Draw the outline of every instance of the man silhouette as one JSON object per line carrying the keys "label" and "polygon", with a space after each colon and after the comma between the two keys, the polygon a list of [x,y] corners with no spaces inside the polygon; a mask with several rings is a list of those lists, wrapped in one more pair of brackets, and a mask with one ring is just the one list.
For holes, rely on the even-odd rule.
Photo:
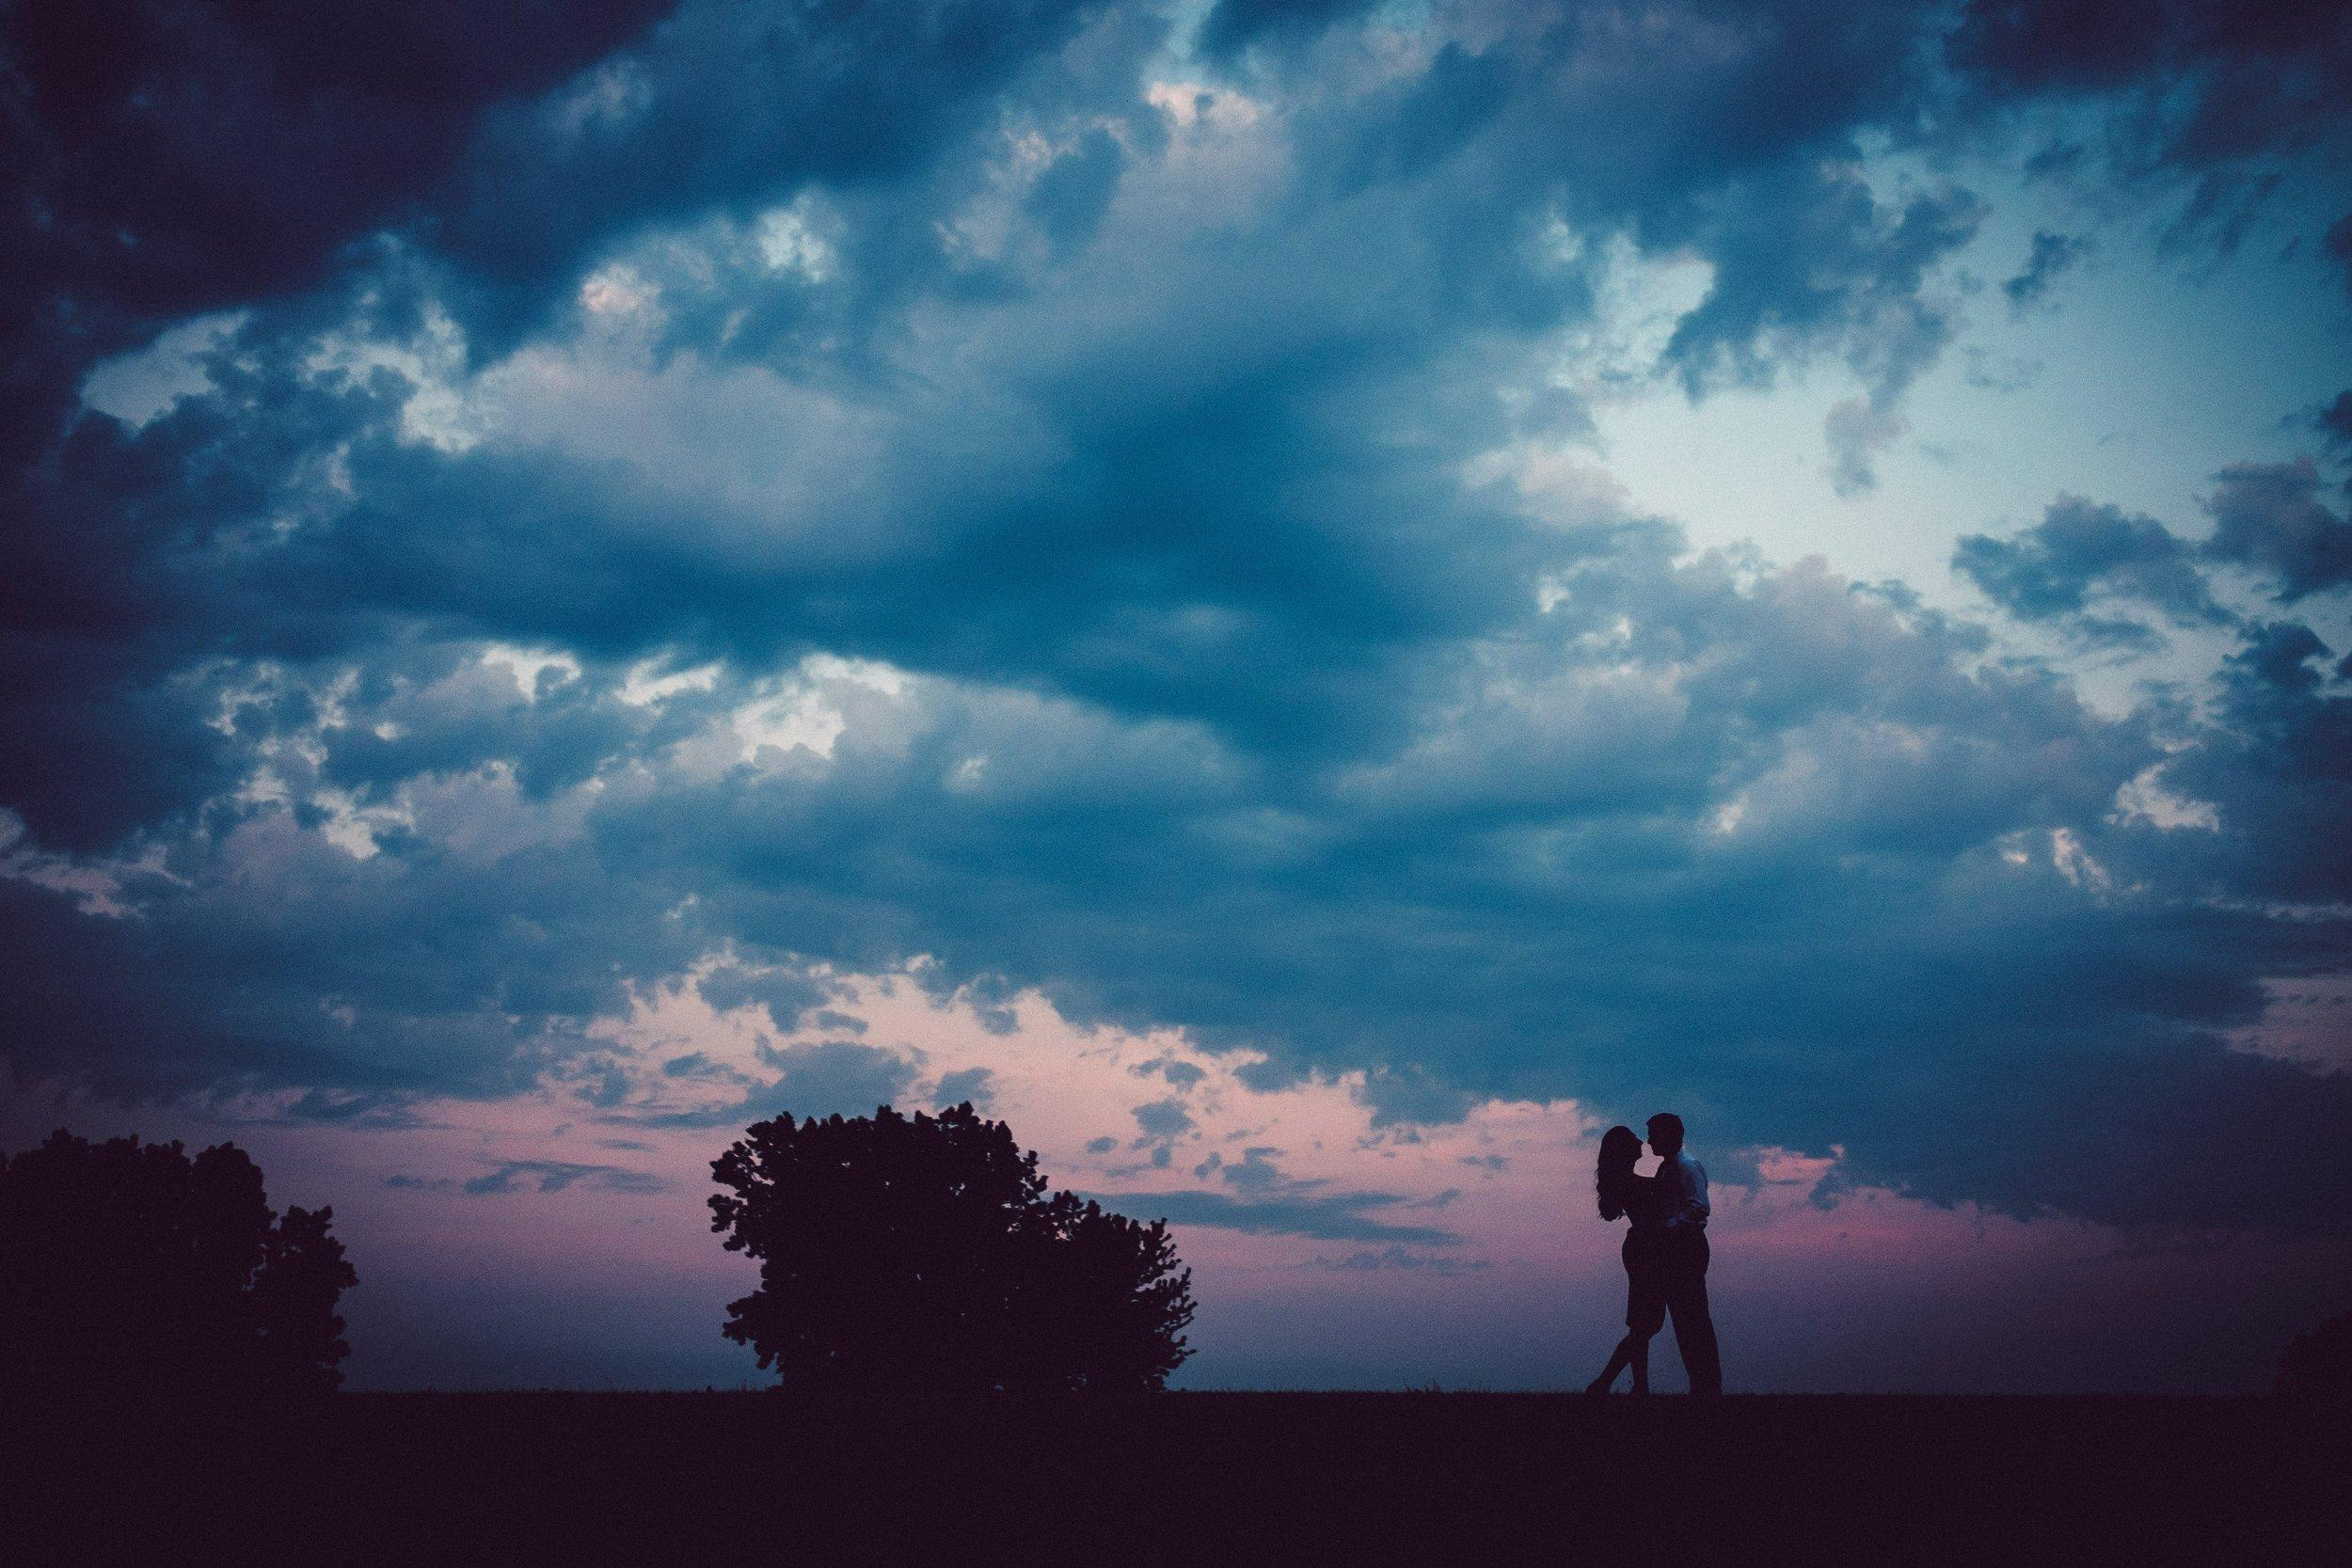
{"label": "man silhouette", "polygon": [[1648,1144],[1661,1161],[1658,1173],[1667,1206],[1661,1246],[1661,1274],[1666,1307],[1693,1395],[1720,1395],[1722,1383],[1717,1339],[1708,1307],[1706,1279],[1710,1252],[1705,1230],[1710,1212],[1705,1168],[1684,1151],[1685,1130],[1678,1116],[1662,1112],[1647,1119]]}

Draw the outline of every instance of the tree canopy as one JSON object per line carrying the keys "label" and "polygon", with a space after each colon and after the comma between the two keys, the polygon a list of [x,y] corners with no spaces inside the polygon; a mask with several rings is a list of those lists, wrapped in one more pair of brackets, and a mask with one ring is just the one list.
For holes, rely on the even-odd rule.
{"label": "tree canopy", "polygon": [[180,1143],[146,1144],[133,1136],[94,1143],[59,1130],[33,1150],[0,1157],[0,1389],[50,1394],[312,1393],[334,1389],[347,1348],[336,1300],[358,1280],[331,1229],[332,1209],[272,1211],[258,1165],[232,1143],[214,1146],[190,1158]]}
{"label": "tree canopy", "polygon": [[925,1392],[1156,1390],[1190,1353],[1181,1333],[1194,1315],[1188,1281],[1163,1222],[1140,1223],[1064,1192],[1048,1193],[1034,1153],[1021,1150],[1006,1124],[986,1120],[967,1102],[932,1116],[879,1108],[871,1117],[795,1120],[789,1114],[755,1124],[714,1164],[713,1229],[761,1264],[759,1288],[729,1305],[725,1335],[752,1347],[789,1389],[896,1388]]}

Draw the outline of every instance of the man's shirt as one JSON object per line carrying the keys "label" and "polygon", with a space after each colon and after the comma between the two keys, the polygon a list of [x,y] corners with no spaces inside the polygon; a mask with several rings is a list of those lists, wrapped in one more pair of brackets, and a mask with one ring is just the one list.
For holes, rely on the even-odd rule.
{"label": "man's shirt", "polygon": [[1707,1178],[1703,1165],[1686,1152],[1679,1152],[1671,1159],[1662,1161],[1659,1174],[1672,1201],[1664,1226],[1670,1231],[1703,1232],[1710,1212]]}

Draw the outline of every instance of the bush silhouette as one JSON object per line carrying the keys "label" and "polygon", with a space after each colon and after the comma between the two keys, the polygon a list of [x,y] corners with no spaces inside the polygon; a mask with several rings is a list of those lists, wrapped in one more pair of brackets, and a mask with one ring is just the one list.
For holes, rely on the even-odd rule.
{"label": "bush silhouette", "polygon": [[54,1395],[324,1394],[341,1383],[338,1364],[348,1353],[335,1302],[357,1278],[330,1232],[331,1210],[290,1208],[281,1219],[267,1205],[260,1168],[237,1147],[223,1143],[189,1159],[179,1143],[150,1145],[129,1136],[94,1144],[60,1129],[37,1148],[0,1159],[0,1391]]}
{"label": "bush silhouette", "polygon": [[760,1287],[729,1306],[725,1335],[753,1348],[787,1388],[939,1392],[1156,1390],[1189,1354],[1181,1332],[1194,1315],[1188,1281],[1162,1222],[1141,1224],[1065,1193],[1047,1194],[1034,1153],[1022,1151],[1006,1125],[983,1119],[968,1102],[933,1117],[879,1108],[872,1117],[761,1121],[714,1163],[713,1230],[728,1233],[724,1244],[761,1261]]}

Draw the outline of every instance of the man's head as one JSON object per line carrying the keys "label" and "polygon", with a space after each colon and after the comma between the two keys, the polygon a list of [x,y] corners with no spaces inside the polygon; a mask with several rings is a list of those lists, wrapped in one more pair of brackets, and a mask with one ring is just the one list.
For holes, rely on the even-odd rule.
{"label": "man's head", "polygon": [[1648,1118],[1646,1125],[1649,1145],[1661,1158],[1672,1158],[1683,1148],[1685,1133],[1682,1121],[1676,1114],[1661,1113]]}

